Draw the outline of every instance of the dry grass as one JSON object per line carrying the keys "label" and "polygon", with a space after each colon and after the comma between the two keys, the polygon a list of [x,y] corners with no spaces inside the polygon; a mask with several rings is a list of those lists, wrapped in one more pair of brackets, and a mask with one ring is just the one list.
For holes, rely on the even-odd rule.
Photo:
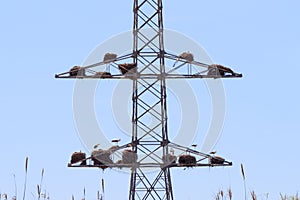
{"label": "dry grass", "polygon": [[[44,173],[44,169],[42,169],[41,175],[41,179],[40,184],[37,184],[37,198],[36,197],[34,194],[35,193],[31,193],[33,197],[33,199],[37,199],[39,200],[41,199],[48,200],[50,199],[49,194],[47,196],[46,189],[43,194],[42,192],[42,188]],[[22,199],[24,200],[26,199],[27,185],[27,176],[29,168],[29,159],[30,158],[26,157],[25,162],[25,170],[24,187]],[[11,197],[11,200],[15,200],[19,199],[17,196],[17,189],[16,178],[14,174],[13,174],[15,186],[15,195]],[[9,195],[6,193],[0,193],[0,200],[7,200],[9,199]]]}
{"label": "dry grass", "polygon": [[232,200],[233,196],[231,188],[229,188],[228,191],[229,200]]}
{"label": "dry grass", "polygon": [[[226,193],[222,190],[219,190],[215,196],[214,200],[225,200],[230,199],[228,200],[233,200],[233,193],[231,189],[232,188],[229,188]],[[269,193],[258,195],[257,195],[254,190],[250,191],[251,200],[268,200],[269,198]],[[299,200],[299,196],[297,191],[296,195],[288,195],[280,193],[280,200]],[[247,200],[246,180],[246,176],[243,164],[241,164],[240,167],[241,167],[241,171],[242,177],[244,184],[244,193],[245,200]]]}
{"label": "dry grass", "polygon": [[281,192],[280,195],[280,199],[283,200],[299,200],[299,198],[298,191],[295,196],[289,196],[285,194],[284,196]]}
{"label": "dry grass", "polygon": [[241,171],[243,179],[244,185],[244,196],[245,200],[247,199],[246,184],[246,180],[244,168],[243,164],[241,164]]}
{"label": "dry grass", "polygon": [[232,194],[232,190],[230,188],[225,192],[222,190],[218,190],[220,191],[216,194],[215,199],[216,200],[228,200],[226,199],[232,200],[233,196]]}
{"label": "dry grass", "polygon": [[257,200],[257,197],[254,191],[251,191],[251,194],[250,192],[252,200]]}
{"label": "dry grass", "polygon": [[28,157],[26,157],[25,164],[25,174],[24,187],[23,196],[23,200],[25,200],[26,193],[27,179],[28,165]]}
{"label": "dry grass", "polygon": [[[233,200],[233,194],[231,188],[229,188],[225,193],[223,190],[219,190],[216,194],[214,198],[214,200]],[[269,198],[269,193],[257,195],[254,190],[250,191],[251,200],[268,200]],[[288,195],[280,193],[280,198],[277,199],[284,200],[299,200],[299,196],[297,192],[295,195]]]}
{"label": "dry grass", "polygon": [[[50,199],[49,194],[46,193],[46,190],[43,192],[43,181],[45,172],[44,167],[41,172],[41,177],[40,182],[37,186],[37,196],[35,196],[32,192],[33,199],[35,199],[42,200],[40,199],[48,200]],[[213,199],[216,200],[233,200],[233,192],[231,188],[229,186],[229,189],[225,190],[219,190]],[[25,162],[25,176],[24,185],[23,200],[25,200],[26,194],[27,179],[27,175],[29,167],[29,159],[30,158],[26,157]],[[268,200],[269,198],[269,194],[257,195],[253,190],[249,192],[249,193],[251,197],[251,200]],[[280,193],[279,195],[280,195],[278,199],[283,200],[299,200],[299,197],[298,192],[294,195],[288,195]],[[11,197],[6,193],[0,193],[0,200],[6,200],[10,199],[13,200],[17,200],[17,188],[15,184],[15,195]],[[97,192],[97,200],[103,200],[104,198],[105,186],[104,179],[102,179],[101,184],[102,182],[101,186],[102,192],[98,191]],[[245,184],[246,178],[243,164],[241,164],[241,172],[245,187]],[[85,200],[86,198],[86,191],[84,187],[83,192],[83,198],[81,198],[81,200]],[[72,200],[76,200],[73,194],[72,196]],[[246,186],[245,189],[245,199],[247,199],[246,196]],[[14,178],[15,180],[15,176],[14,174]]]}

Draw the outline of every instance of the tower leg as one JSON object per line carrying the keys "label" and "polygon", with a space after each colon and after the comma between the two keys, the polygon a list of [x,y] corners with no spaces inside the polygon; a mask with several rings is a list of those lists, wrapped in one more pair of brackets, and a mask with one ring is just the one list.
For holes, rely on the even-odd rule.
{"label": "tower leg", "polygon": [[[142,169],[140,168],[136,168],[138,169],[132,169],[130,187],[130,193],[129,200],[147,200],[145,199],[154,200],[173,200],[172,186],[171,181],[170,170],[169,168],[161,169],[158,174],[154,174],[153,172],[146,172]],[[148,173],[147,175],[145,174]]]}

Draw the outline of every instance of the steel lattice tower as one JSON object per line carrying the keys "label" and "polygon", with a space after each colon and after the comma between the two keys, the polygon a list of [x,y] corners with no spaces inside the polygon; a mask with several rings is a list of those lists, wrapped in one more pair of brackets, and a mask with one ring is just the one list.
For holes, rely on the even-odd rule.
{"label": "steel lattice tower", "polygon": [[[208,65],[194,60],[192,55],[188,53],[177,55],[171,54],[165,51],[164,44],[164,33],[162,9],[162,0],[134,0],[133,52],[127,55],[118,56],[111,54],[105,56],[103,61],[89,66],[79,67],[74,67],[70,71],[56,75],[56,78],[75,78],[86,79],[90,78],[111,79],[132,79],[132,139],[129,143],[114,149],[113,153],[125,148],[131,148],[131,151],[139,155],[138,160],[132,163],[108,163],[86,164],[86,160],[93,159],[91,157],[69,163],[69,167],[128,167],[131,171],[129,200],[148,199],[159,200],[170,200],[174,199],[172,189],[170,169],[173,167],[185,167],[189,166],[198,167],[228,166],[232,165],[232,163],[198,151],[172,143],[168,137],[167,94],[166,80],[171,79],[194,78],[229,78],[242,77],[242,75],[234,72],[229,68],[218,65]],[[170,147],[199,157],[196,163],[176,163],[176,161],[166,159],[170,154]],[[191,65],[195,66],[197,70],[190,70],[185,74],[181,74],[171,73],[182,68],[187,68]],[[170,70],[165,68],[165,59],[173,61],[178,64]],[[99,72],[96,67],[107,65],[113,66],[111,71]],[[160,169],[155,171],[155,175],[147,173],[148,168]],[[147,122],[147,116],[152,118],[151,127]],[[131,64],[124,64],[124,60],[127,62],[131,60]],[[121,74],[116,71],[118,68],[122,73]]]}
{"label": "steel lattice tower", "polygon": [[[156,157],[156,152],[162,148],[164,157],[168,152],[168,145],[167,108],[166,95],[165,64],[163,32],[162,0],[153,1],[139,0],[134,0],[134,49],[133,54],[134,62],[139,66],[138,71],[140,77],[133,80],[133,108],[132,121],[133,127],[132,132],[133,136],[132,140],[133,146],[135,152],[142,151],[147,151],[145,157],[149,157],[154,163],[161,164],[161,157]],[[132,169],[130,185],[130,200],[138,199],[142,197],[141,199],[173,199],[171,179],[169,168],[161,168],[157,176],[154,180],[149,180],[141,167]],[[157,119],[152,130],[143,122],[143,117],[147,114],[152,115],[152,119]],[[147,101],[144,97],[149,99],[149,95],[154,98],[152,102]],[[153,78],[143,78],[143,74]],[[143,137],[139,132],[143,132]]]}

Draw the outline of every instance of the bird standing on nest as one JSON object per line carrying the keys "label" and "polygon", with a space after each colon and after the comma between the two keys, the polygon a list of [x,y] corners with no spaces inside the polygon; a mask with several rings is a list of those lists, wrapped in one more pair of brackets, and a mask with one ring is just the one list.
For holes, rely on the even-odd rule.
{"label": "bird standing on nest", "polygon": [[175,152],[173,148],[172,147],[170,151],[172,156],[173,155],[174,155]]}

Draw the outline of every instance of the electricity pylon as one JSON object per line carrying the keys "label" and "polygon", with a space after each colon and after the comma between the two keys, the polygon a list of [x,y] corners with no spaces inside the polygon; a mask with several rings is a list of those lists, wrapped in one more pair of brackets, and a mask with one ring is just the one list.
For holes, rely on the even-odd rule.
{"label": "electricity pylon", "polygon": [[[170,200],[174,199],[172,187],[170,168],[175,167],[200,167],[229,166],[233,164],[221,158],[172,143],[169,139],[168,134],[167,90],[166,79],[173,79],[202,78],[235,78],[243,76],[234,72],[229,68],[219,65],[210,65],[195,61],[193,55],[188,52],[178,55],[174,55],[166,51],[164,47],[164,26],[163,28],[162,0],[134,0],[133,52],[129,54],[120,56],[109,53],[105,55],[103,61],[92,65],[80,67],[74,67],[70,71],[56,75],[56,78],[72,78],[87,79],[91,78],[108,79],[128,79],[132,81],[132,140],[127,144],[114,148],[113,153],[125,148],[131,148],[131,152],[139,156],[134,161],[129,163],[119,162],[104,162],[90,164],[74,162],[68,165],[71,167],[99,167],[103,168],[108,167],[128,167],[131,171],[129,200],[145,199],[162,200]],[[170,149],[176,149],[198,157],[197,161],[180,161],[177,163],[174,155],[170,154]],[[97,71],[97,66],[110,65],[109,71],[101,72]],[[187,73],[183,74],[174,73],[175,71],[184,68],[188,68]],[[166,67],[166,59],[175,63],[171,69]],[[147,173],[148,168],[155,168],[155,175]],[[93,156],[82,159],[85,161],[93,158]],[[148,117],[152,119],[151,124],[147,122]]]}

